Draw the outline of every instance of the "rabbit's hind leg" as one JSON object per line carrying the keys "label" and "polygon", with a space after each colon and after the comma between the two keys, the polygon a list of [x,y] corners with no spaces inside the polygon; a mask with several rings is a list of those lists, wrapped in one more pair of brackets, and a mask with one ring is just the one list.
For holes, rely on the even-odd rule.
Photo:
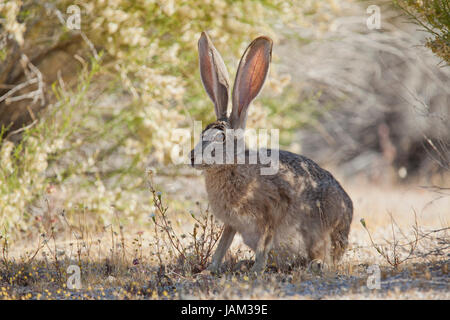
{"label": "rabbit's hind leg", "polygon": [[309,249],[309,261],[320,261],[326,268],[330,267],[333,262],[331,256],[331,251],[332,247],[330,234],[326,232],[326,234],[319,237],[312,243]]}
{"label": "rabbit's hind leg", "polygon": [[267,261],[269,252],[272,248],[274,235],[272,228],[266,228],[265,232],[261,236],[258,241],[257,246],[255,252],[255,262],[253,266],[250,271],[258,273],[263,272],[266,266]]}
{"label": "rabbit's hind leg", "polygon": [[230,226],[226,225],[219,241],[219,242],[218,246],[213,256],[212,261],[212,262],[208,268],[208,270],[214,273],[218,273],[217,272],[223,259],[233,240],[236,233],[236,230]]}

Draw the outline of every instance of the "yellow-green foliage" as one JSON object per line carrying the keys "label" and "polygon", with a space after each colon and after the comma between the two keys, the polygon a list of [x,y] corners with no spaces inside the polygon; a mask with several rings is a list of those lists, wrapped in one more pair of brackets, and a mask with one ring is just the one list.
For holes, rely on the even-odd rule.
{"label": "yellow-green foliage", "polygon": [[[38,124],[25,131],[22,141],[15,145],[6,140],[1,141],[0,196],[0,225],[3,231],[27,229],[36,217],[42,216],[49,206],[43,199],[53,199],[46,190],[49,185],[57,191],[53,214],[64,207],[69,216],[79,211],[80,206],[89,211],[90,215],[107,223],[114,212],[119,213],[122,220],[136,222],[151,211],[151,205],[145,195],[144,171],[149,164],[149,154],[152,165],[167,164],[170,159],[170,152],[177,142],[170,139],[173,128],[189,128],[194,120],[211,121],[214,116],[212,105],[202,87],[198,72],[197,53],[197,41],[201,31],[208,30],[233,75],[240,55],[251,40],[261,34],[270,35],[276,42],[281,36],[273,27],[293,23],[304,23],[318,12],[322,5],[335,8],[335,1],[253,0],[230,1],[226,0],[183,1],[163,0],[101,0],[92,2],[60,0],[46,1],[46,7],[31,1],[12,0],[0,3],[0,21],[5,31],[21,46],[48,41],[48,35],[39,31],[31,22],[47,20],[61,43],[79,35],[91,48],[92,62],[78,58],[82,67],[75,88],[56,83],[52,88],[57,100],[40,115]],[[264,94],[267,104],[257,102],[250,112],[251,126],[267,128],[272,121],[279,123],[288,118],[301,107],[296,101],[289,102],[282,112],[275,112],[275,99],[289,82],[288,77],[276,73],[277,57],[274,57],[272,71]],[[81,32],[68,29],[58,16],[68,19],[67,8],[71,5],[78,5],[81,10]],[[289,129],[296,127],[290,120]],[[318,25],[328,21],[319,19]],[[27,34],[34,37],[28,42]]]}
{"label": "yellow-green foliage", "polygon": [[450,64],[450,2],[447,0],[395,0],[395,3],[417,23],[430,33],[430,36],[427,40],[426,45],[438,56]]}

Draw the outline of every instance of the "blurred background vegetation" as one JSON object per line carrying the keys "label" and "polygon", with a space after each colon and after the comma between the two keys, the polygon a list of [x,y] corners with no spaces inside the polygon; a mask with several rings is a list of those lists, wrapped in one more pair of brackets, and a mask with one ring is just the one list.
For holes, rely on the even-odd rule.
{"label": "blurred background vegetation", "polygon": [[[203,90],[197,68],[197,41],[201,31],[207,30],[221,53],[233,78],[241,53],[254,37],[265,33],[275,40],[273,63],[270,76],[263,93],[250,109],[249,126],[256,128],[280,128],[282,147],[302,153],[327,166],[337,167],[344,176],[364,175],[373,180],[401,181],[415,177],[433,179],[449,169],[450,132],[448,122],[450,104],[449,71],[449,6],[447,0],[421,1],[403,0],[393,1],[309,0],[305,1],[153,0],[44,1],[18,0],[0,0],[0,231],[20,237],[39,224],[52,225],[62,207],[70,219],[87,210],[93,220],[105,225],[115,216],[127,223],[147,223],[152,207],[146,188],[145,171],[149,166],[174,183],[182,176],[193,175],[192,169],[171,165],[170,152],[180,142],[172,139],[173,128],[191,128],[193,120],[211,121],[214,116],[212,106]],[[366,6],[375,3],[381,6],[381,30],[368,30]],[[80,31],[69,28],[67,22],[72,21],[74,4],[80,9]],[[415,23],[407,23],[409,18],[413,17]]]}

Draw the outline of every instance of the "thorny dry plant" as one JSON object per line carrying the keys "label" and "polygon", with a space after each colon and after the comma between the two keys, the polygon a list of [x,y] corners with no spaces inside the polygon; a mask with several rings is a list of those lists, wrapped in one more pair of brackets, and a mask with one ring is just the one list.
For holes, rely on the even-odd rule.
{"label": "thorny dry plant", "polygon": [[[156,245],[156,253],[161,266],[164,266],[161,248],[161,243],[164,243],[167,248],[172,248],[168,250],[171,257],[175,252],[178,256],[178,262],[182,265],[187,265],[192,273],[197,273],[203,271],[207,267],[209,259],[212,255],[213,249],[218,241],[223,231],[223,226],[220,226],[208,209],[203,210],[198,202],[197,203],[200,213],[197,217],[192,211],[190,213],[195,222],[192,230],[189,234],[189,238],[186,234],[179,235],[173,228],[173,224],[168,215],[168,207],[163,204],[162,197],[162,193],[155,189],[153,181],[153,170],[147,170],[148,180],[148,186],[151,193],[155,211],[151,214],[151,218],[154,224],[155,239]],[[165,233],[165,237],[161,236]]]}
{"label": "thorny dry plant", "polygon": [[[390,212],[392,239],[385,239],[383,244],[379,244],[374,241],[365,221],[362,217],[360,222],[366,231],[369,237],[372,247],[384,258],[387,263],[396,269],[398,269],[400,265],[409,260],[428,257],[431,256],[446,256],[446,250],[450,248],[450,237],[448,237],[447,232],[450,228],[448,227],[427,231],[421,230],[418,224],[416,212],[414,210],[414,224],[412,227],[412,237],[407,235],[402,228],[398,225],[393,216]],[[434,242],[433,249],[428,249],[424,252],[418,252],[419,245],[422,240],[429,240],[429,242]]]}

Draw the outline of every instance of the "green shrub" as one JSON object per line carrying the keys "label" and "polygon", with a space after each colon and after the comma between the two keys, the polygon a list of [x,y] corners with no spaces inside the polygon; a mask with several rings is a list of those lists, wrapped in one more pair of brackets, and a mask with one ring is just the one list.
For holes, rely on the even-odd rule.
{"label": "green shrub", "polygon": [[448,0],[395,0],[394,3],[400,7],[413,21],[425,29],[430,35],[430,36],[427,40],[426,46],[432,50],[437,55],[449,64],[450,62],[450,4]]}

